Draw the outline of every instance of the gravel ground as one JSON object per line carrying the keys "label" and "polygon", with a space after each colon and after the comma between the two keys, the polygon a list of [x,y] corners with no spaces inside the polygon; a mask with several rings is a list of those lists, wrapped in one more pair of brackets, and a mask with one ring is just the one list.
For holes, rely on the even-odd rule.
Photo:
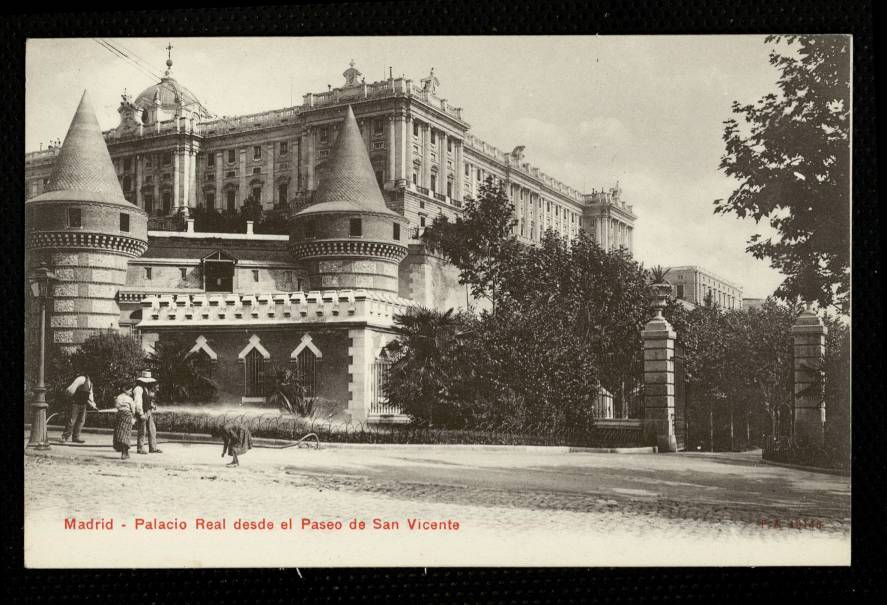
{"label": "gravel ground", "polygon": [[[491,451],[438,448],[394,449],[379,448],[254,449],[242,457],[240,469],[225,468],[220,446],[163,443],[164,453],[121,460],[109,446],[110,435],[85,435],[87,446],[58,446],[46,452],[29,450],[25,456],[26,552],[34,566],[72,565],[71,560],[46,543],[92,544],[96,555],[77,564],[106,566],[414,564],[786,564],[806,562],[849,563],[850,478],[761,465],[758,454],[547,454],[536,451]],[[136,517],[186,521],[193,527],[195,518],[288,520],[341,520],[346,526],[350,519],[399,521],[398,531],[278,532],[258,543],[254,535],[213,534],[211,539],[193,532],[138,532],[131,528]],[[114,519],[118,528],[101,534],[63,530],[65,517]],[[417,534],[404,529],[406,518],[459,521],[461,530]],[[144,555],[132,561],[125,556],[100,554],[125,539]],[[184,539],[196,550],[185,553],[172,548]]]}

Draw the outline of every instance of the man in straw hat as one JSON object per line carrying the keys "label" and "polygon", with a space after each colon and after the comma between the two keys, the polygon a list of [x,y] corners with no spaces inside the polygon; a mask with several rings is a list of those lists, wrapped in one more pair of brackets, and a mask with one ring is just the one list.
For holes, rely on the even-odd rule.
{"label": "man in straw hat", "polygon": [[[133,390],[133,398],[135,405],[135,413],[137,420],[137,454],[162,453],[157,446],[156,427],[153,418],[154,403],[156,379],[152,377],[150,370],[142,370],[136,380],[136,386]],[[144,448],[144,443],[146,432],[148,439],[148,452]]]}

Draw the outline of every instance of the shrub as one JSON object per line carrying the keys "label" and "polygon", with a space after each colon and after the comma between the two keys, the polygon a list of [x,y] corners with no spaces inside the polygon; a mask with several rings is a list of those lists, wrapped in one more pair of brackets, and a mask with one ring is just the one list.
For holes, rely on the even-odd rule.
{"label": "shrub", "polygon": [[154,347],[155,351],[147,360],[158,380],[158,401],[164,403],[180,403],[185,402],[198,403],[214,401],[218,392],[216,383],[212,378],[212,362],[203,352],[191,353],[193,342],[183,338],[173,337],[157,342]]}
{"label": "shrub", "polygon": [[[145,369],[146,363],[145,355],[138,342],[128,336],[124,336],[114,331],[107,331],[95,334],[82,343],[70,358],[70,378],[77,374],[88,374],[93,381],[96,404],[100,407],[111,407],[115,396],[124,389],[132,385],[141,370]],[[66,367],[68,362],[59,360],[62,367]]]}

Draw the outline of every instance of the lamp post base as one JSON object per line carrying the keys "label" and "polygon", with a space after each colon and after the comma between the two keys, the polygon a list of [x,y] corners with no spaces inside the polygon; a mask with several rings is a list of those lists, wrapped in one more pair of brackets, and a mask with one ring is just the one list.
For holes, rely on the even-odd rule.
{"label": "lamp post base", "polygon": [[42,450],[50,449],[48,438],[46,413],[48,406],[45,400],[46,387],[34,387],[35,400],[32,404],[33,413],[33,417],[29,439],[27,446]]}

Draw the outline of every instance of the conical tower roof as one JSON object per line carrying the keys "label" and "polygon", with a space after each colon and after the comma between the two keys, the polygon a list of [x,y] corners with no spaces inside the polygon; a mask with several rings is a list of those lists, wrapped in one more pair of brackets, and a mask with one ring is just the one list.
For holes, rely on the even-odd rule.
{"label": "conical tower roof", "polygon": [[330,155],[321,172],[318,187],[314,196],[314,203],[297,214],[301,215],[324,212],[370,212],[401,216],[387,208],[373,170],[367,150],[352,109],[349,105]]}
{"label": "conical tower roof", "polygon": [[101,130],[87,92],[85,90],[71,123],[59,154],[56,159],[47,185],[42,194],[30,200],[31,202],[55,200],[74,201],[96,201],[124,205],[131,208],[135,206],[125,199]]}

